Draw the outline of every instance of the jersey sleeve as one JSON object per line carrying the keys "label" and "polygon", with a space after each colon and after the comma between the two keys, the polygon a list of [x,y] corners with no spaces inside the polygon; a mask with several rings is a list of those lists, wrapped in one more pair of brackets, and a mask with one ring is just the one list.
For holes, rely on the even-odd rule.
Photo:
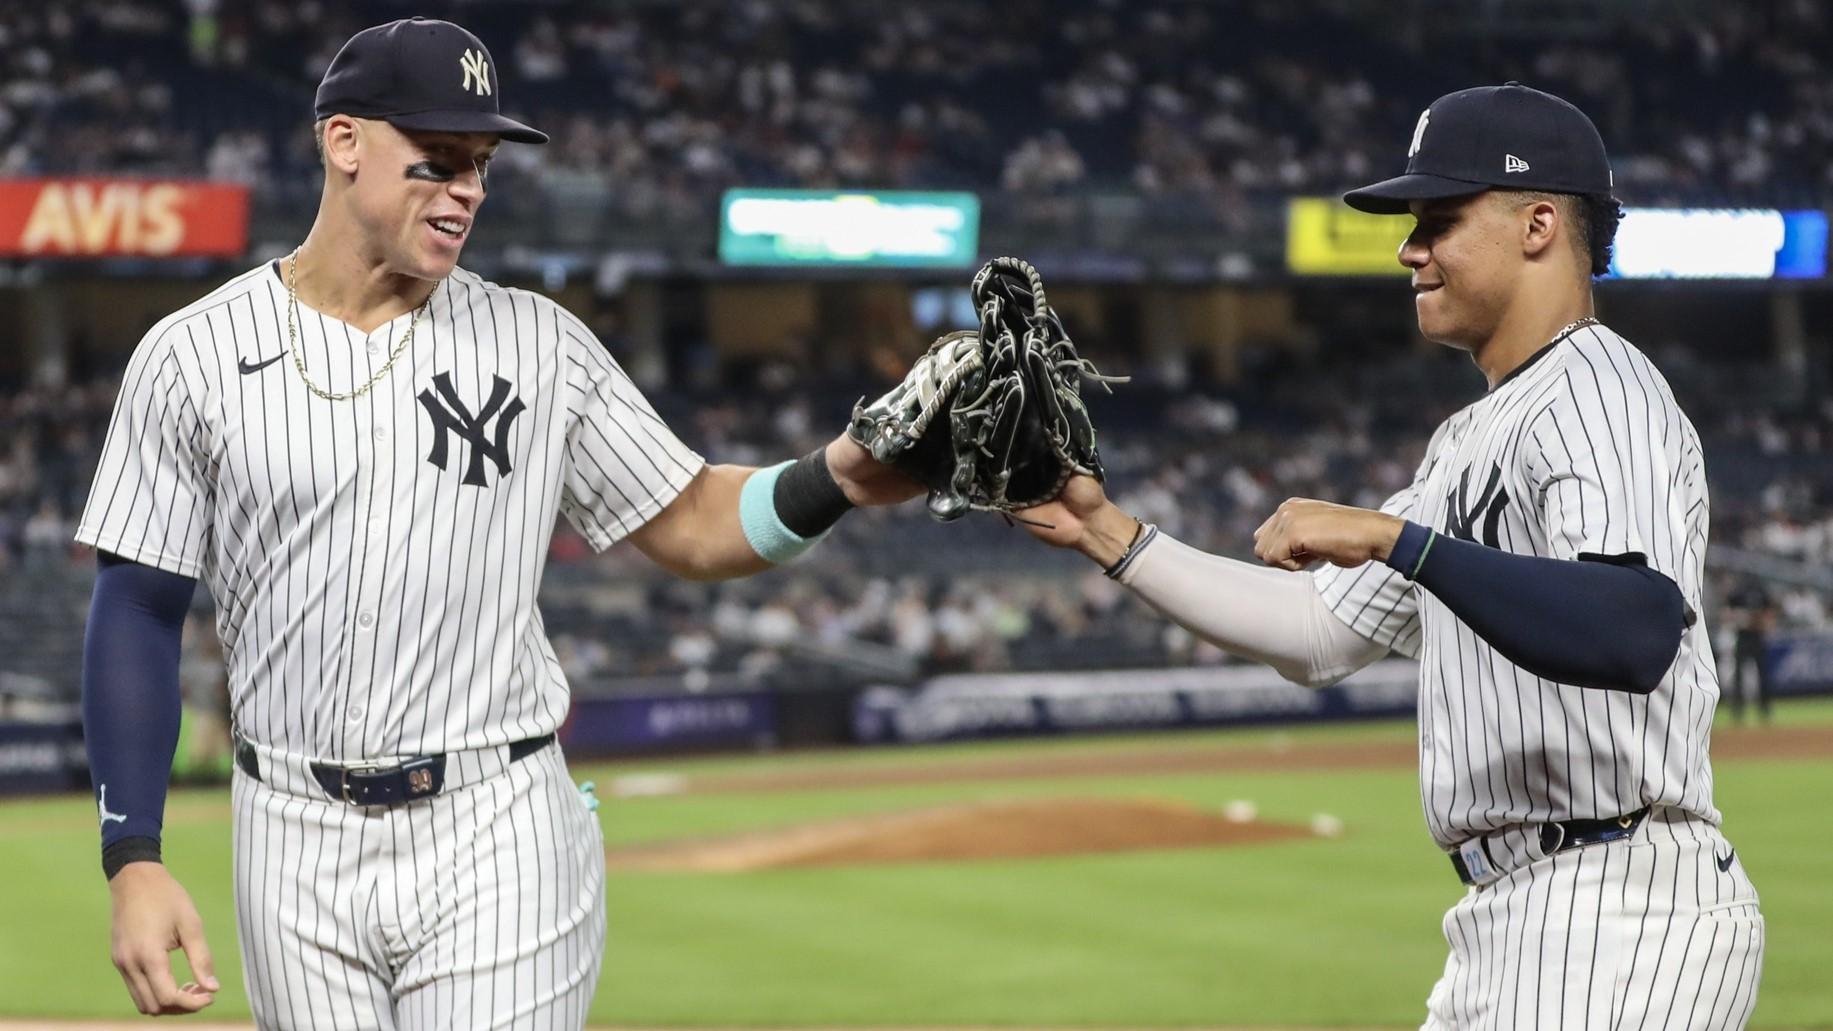
{"label": "jersey sleeve", "polygon": [[[1359,567],[1345,568],[1327,564],[1314,572],[1314,584],[1320,596],[1337,618],[1369,641],[1385,646],[1391,651],[1416,659],[1421,641],[1416,585],[1381,562],[1369,562]],[[1387,498],[1379,510],[1411,521],[1417,518],[1421,490],[1450,424],[1449,419],[1434,432],[1411,484]]]}
{"label": "jersey sleeve", "polygon": [[[1313,573],[1315,588],[1334,615],[1363,638],[1409,657],[1417,657],[1420,635],[1415,585],[1396,571],[1379,562],[1370,562],[1352,569],[1327,564]],[[1383,512],[1411,520],[1414,516],[1419,485],[1417,481],[1390,497],[1379,509]]]}
{"label": "jersey sleeve", "polygon": [[182,350],[175,345],[183,330],[157,326],[136,348],[123,378],[88,499],[75,536],[79,542],[161,570],[194,578],[202,577],[208,549],[214,487],[208,469],[207,428],[200,413],[201,380],[183,366]]}
{"label": "jersey sleeve", "polygon": [[562,317],[569,358],[567,460],[560,509],[594,549],[603,551],[643,525],[668,505],[703,469],[706,461],[675,435],[626,373],[582,323]]}
{"label": "jersey sleeve", "polygon": [[1663,534],[1684,532],[1683,514],[1669,511],[1676,501],[1674,460],[1663,440],[1665,427],[1674,437],[1679,437],[1679,410],[1665,390],[1645,390],[1630,369],[1622,372],[1603,358],[1580,352],[1566,362],[1560,391],[1531,424],[1523,449],[1523,467],[1537,502],[1552,556],[1564,559],[1590,558],[1644,563],[1677,580],[1675,565],[1684,549]]}

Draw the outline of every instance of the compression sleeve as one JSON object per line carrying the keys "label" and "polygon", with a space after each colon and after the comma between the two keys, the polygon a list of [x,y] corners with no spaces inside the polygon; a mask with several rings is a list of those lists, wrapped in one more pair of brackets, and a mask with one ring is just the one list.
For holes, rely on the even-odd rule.
{"label": "compression sleeve", "polygon": [[1328,686],[1388,653],[1388,648],[1364,638],[1336,616],[1320,595],[1310,575],[1265,567],[1206,553],[1159,532],[1117,577],[1161,614],[1231,654],[1267,664],[1289,681],[1312,687]]}
{"label": "compression sleeve", "polygon": [[105,872],[110,878],[127,862],[158,859],[165,798],[179,731],[181,704],[178,673],[183,626],[196,580],[99,552],[99,569],[85,633],[82,691],[84,734],[100,822]]}
{"label": "compression sleeve", "polygon": [[1647,694],[1657,687],[1676,657],[1682,636],[1694,618],[1674,581],[1643,564],[1592,560],[1570,560],[1517,554],[1439,534],[1409,520],[1386,563],[1429,591],[1475,632],[1511,662],[1534,675],[1563,684]]}

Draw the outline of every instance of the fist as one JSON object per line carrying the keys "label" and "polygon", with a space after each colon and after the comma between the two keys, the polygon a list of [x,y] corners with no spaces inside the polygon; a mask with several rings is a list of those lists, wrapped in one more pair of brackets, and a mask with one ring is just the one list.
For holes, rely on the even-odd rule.
{"label": "fist", "polygon": [[1265,564],[1297,572],[1321,560],[1346,568],[1387,559],[1405,523],[1401,518],[1384,513],[1315,500],[1288,499],[1254,532],[1255,556]]}

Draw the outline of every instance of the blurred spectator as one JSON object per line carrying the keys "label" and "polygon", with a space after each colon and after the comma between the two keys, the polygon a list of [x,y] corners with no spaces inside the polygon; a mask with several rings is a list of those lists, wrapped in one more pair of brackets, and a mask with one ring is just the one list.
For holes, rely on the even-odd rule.
{"label": "blurred spectator", "polygon": [[1567,35],[1522,48],[1507,31],[1482,32],[1482,6],[1451,17],[1434,9],[1405,14],[1377,4],[1295,9],[1280,0],[1189,3],[1178,0],[940,0],[898,9],[828,0],[750,0],[744,3],[605,6],[582,0],[521,5],[433,0],[411,9],[340,2],[221,4],[216,0],[84,0],[49,6],[7,0],[0,24],[0,172],[147,171],[215,174],[260,185],[268,161],[284,161],[270,182],[313,172],[311,151],[288,144],[308,118],[307,99],[339,43],[363,23],[411,13],[450,17],[478,30],[505,64],[509,107],[559,131],[548,151],[509,148],[504,168],[560,184],[596,183],[629,213],[705,207],[728,185],[968,187],[1028,194],[1118,188],[1205,200],[1223,213],[1239,192],[1334,192],[1393,165],[1421,106],[1454,87],[1519,79],[1568,97],[1592,114],[1611,143],[1619,194],[1638,203],[1822,203],[1833,194],[1833,81],[1822,69],[1833,44],[1833,14],[1818,0],[1686,6],[1654,20],[1613,4],[1573,5]]}

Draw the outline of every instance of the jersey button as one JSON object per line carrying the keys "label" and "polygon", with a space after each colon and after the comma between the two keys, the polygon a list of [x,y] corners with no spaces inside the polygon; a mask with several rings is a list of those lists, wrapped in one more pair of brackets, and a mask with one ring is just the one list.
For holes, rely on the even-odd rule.
{"label": "jersey button", "polygon": [[348,721],[354,723],[361,721],[365,713],[361,706],[353,706],[348,709],[347,717]]}
{"label": "jersey button", "polygon": [[373,431],[373,437],[378,441],[385,441],[388,435],[388,431],[386,427],[382,426],[376,426]]}
{"label": "jersey button", "polygon": [[373,356],[381,354],[383,350],[379,342],[371,341],[367,347],[368,353]]}
{"label": "jersey button", "polygon": [[364,612],[359,614],[358,619],[359,626],[365,629],[370,628],[375,622],[374,615],[369,612]]}

